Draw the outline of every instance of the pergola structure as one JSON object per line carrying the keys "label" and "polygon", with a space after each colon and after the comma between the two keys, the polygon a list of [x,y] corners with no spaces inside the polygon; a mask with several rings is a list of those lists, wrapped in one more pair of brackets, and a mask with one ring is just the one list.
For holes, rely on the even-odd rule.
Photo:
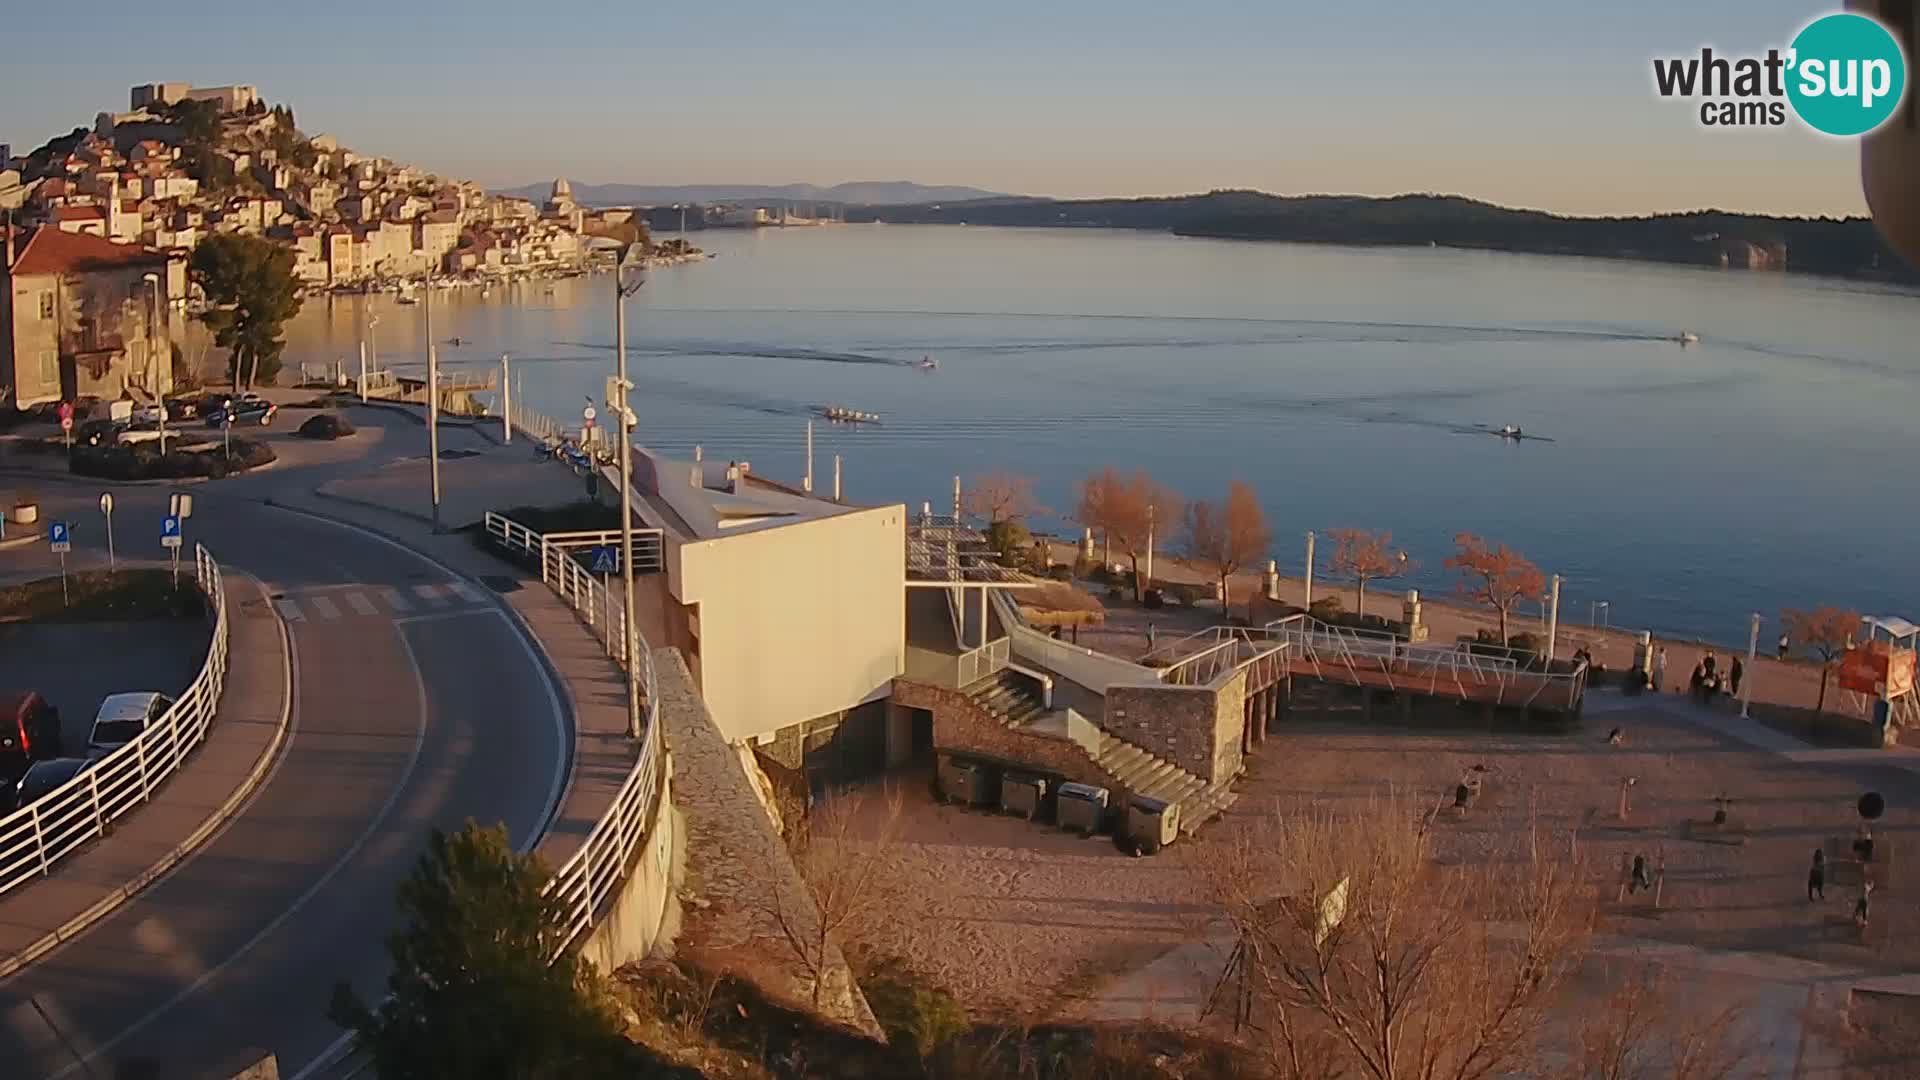
{"label": "pergola structure", "polygon": [[951,600],[959,619],[960,647],[970,647],[965,638],[969,589],[979,593],[977,641],[970,643],[974,647],[987,644],[989,591],[995,589],[1030,589],[1040,584],[1019,571],[1001,565],[986,537],[956,516],[934,516],[925,503],[919,515],[909,519],[907,527],[906,585],[910,588],[944,589],[952,593]]}

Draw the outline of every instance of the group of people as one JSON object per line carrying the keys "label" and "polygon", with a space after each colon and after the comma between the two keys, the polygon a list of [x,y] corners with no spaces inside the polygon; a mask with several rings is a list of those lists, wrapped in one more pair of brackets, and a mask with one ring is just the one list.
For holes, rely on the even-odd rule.
{"label": "group of people", "polygon": [[[1744,673],[1744,664],[1738,655],[1733,656],[1729,667],[1723,674],[1719,669],[1716,655],[1709,650],[1696,665],[1690,678],[1690,693],[1702,705],[1711,705],[1716,695],[1723,692],[1737,698]],[[1665,650],[1660,652],[1663,659]]]}
{"label": "group of people", "polygon": [[[1872,874],[1874,841],[1870,829],[1863,825],[1853,844],[1854,853],[1861,863],[1863,880],[1860,893],[1855,902],[1852,914],[1855,927],[1864,933],[1870,918],[1870,899],[1875,885]],[[1807,894],[1809,902],[1824,900],[1827,875],[1827,863],[1824,851],[1817,848],[1813,851],[1807,884]]]}

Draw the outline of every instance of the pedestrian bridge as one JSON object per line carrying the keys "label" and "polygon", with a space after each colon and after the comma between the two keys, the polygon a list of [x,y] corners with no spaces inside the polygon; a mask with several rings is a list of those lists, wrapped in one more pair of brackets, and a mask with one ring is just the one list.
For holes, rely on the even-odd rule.
{"label": "pedestrian bridge", "polygon": [[1391,634],[1335,626],[1300,613],[1256,628],[1219,626],[1159,646],[1144,661],[1171,684],[1204,683],[1226,667],[1248,666],[1250,693],[1289,675],[1403,695],[1415,695],[1487,706],[1570,713],[1579,712],[1589,671],[1584,661],[1556,660],[1546,664],[1531,654],[1498,646],[1415,642]]}

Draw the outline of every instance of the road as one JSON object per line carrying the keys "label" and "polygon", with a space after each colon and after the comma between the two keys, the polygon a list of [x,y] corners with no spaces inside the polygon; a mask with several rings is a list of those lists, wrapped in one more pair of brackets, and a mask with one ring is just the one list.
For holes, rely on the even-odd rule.
{"label": "road", "polygon": [[[153,1078],[194,1075],[229,1064],[238,1048],[259,1047],[277,1054],[282,1076],[294,1076],[340,1034],[323,1015],[333,983],[344,978],[377,999],[385,974],[384,938],[394,923],[393,897],[430,828],[455,829],[468,819],[506,823],[516,844],[538,834],[561,794],[572,744],[559,698],[534,650],[488,593],[396,543],[292,511],[210,493],[200,497],[186,531],[223,561],[266,582],[291,633],[294,686],[289,739],[267,779],[239,814],[197,853],[132,902],[0,987],[0,1075]],[[116,531],[123,553],[157,535],[166,493],[162,488],[126,487],[116,493]],[[44,516],[98,521],[95,488],[49,482],[41,487]]]}

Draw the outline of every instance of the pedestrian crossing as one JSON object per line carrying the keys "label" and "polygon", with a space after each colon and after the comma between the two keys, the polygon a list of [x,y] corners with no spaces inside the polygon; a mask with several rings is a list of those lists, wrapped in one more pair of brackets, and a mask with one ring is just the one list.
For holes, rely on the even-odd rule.
{"label": "pedestrian crossing", "polygon": [[281,617],[288,622],[329,621],[359,617],[390,617],[458,610],[491,603],[488,592],[465,581],[451,581],[439,583],[414,585],[404,590],[395,587],[379,586],[278,595],[273,602]]}

